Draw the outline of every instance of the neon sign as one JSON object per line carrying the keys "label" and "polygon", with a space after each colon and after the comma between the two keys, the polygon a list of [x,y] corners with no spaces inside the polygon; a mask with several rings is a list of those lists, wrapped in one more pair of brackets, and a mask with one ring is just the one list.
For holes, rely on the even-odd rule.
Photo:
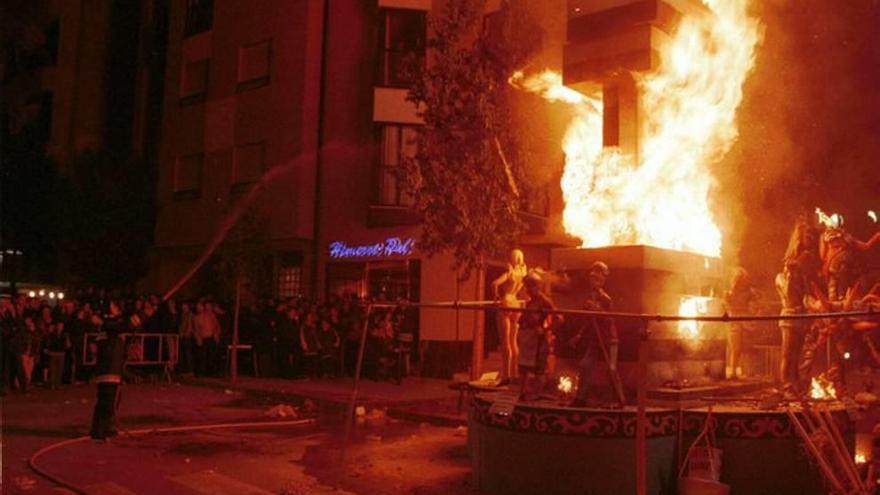
{"label": "neon sign", "polygon": [[406,256],[411,255],[414,249],[415,239],[411,237],[403,239],[399,237],[390,237],[381,242],[368,245],[350,246],[341,241],[336,241],[329,244],[329,253],[330,257],[335,259],[358,258],[369,258],[399,256]]}

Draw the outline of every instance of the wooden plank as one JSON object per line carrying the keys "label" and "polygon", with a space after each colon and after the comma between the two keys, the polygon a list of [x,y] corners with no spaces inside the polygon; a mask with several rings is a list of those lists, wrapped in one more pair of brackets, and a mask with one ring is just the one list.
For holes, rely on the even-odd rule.
{"label": "wooden plank", "polygon": [[568,38],[570,42],[590,41],[611,35],[621,30],[634,25],[651,24],[670,34],[679,23],[681,15],[676,9],[665,2],[660,0],[643,0],[569,19],[567,27]]}

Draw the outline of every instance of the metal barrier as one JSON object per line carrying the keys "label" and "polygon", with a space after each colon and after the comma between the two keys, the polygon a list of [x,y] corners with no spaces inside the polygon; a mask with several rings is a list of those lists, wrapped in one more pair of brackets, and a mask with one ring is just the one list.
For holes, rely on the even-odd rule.
{"label": "metal barrier", "polygon": [[[125,343],[125,367],[132,366],[162,366],[165,378],[170,381],[172,371],[178,361],[178,335],[174,334],[154,333],[122,333]],[[100,333],[86,333],[84,337],[81,363],[85,366],[92,366],[96,364],[97,352],[97,338]]]}

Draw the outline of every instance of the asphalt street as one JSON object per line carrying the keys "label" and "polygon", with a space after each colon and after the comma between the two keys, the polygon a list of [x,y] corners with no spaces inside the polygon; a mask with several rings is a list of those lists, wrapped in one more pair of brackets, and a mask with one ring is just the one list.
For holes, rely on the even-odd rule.
{"label": "asphalt street", "polygon": [[[61,446],[42,454],[37,460],[39,467],[88,494],[295,494],[318,493],[474,493],[469,484],[470,477],[463,429],[437,427],[390,419],[380,413],[370,414],[356,423],[345,456],[345,469],[341,468],[343,422],[338,412],[307,412],[297,407],[299,419],[315,419],[307,424],[266,428],[251,427],[132,435],[124,432],[154,427],[294,420],[267,414],[279,401],[229,390],[172,384],[168,385],[125,385],[120,411],[122,435],[108,442],[86,440]],[[94,388],[83,385],[55,391],[37,389],[28,395],[10,394],[3,398],[3,493],[71,493],[35,473],[27,464],[29,457],[45,447],[86,434],[94,401]]]}

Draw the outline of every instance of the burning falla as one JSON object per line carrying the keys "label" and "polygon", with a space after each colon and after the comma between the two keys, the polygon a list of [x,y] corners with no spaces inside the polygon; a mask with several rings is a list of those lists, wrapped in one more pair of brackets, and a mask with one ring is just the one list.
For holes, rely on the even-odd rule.
{"label": "burning falla", "polygon": [[568,127],[563,144],[566,162],[561,184],[565,203],[562,221],[567,232],[581,240],[583,247],[625,244],[642,244],[718,256],[721,250],[721,232],[710,211],[709,193],[716,184],[710,169],[727,153],[737,137],[735,114],[742,98],[742,86],[754,63],[755,49],[761,38],[760,22],[747,14],[747,0],[705,0],[706,14],[685,16],[671,38],[659,47],[660,65],[646,74],[634,74],[642,116],[638,161],[615,147],[602,147],[602,94],[583,94],[563,86],[560,74],[549,70],[529,76],[517,73],[511,77],[511,84],[549,99],[569,104],[575,115]]}

